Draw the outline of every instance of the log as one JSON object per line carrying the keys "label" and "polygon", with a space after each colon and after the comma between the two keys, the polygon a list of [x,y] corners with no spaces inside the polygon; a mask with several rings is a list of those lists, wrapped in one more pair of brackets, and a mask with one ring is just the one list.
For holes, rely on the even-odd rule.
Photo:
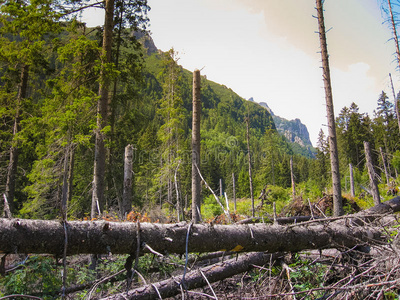
{"label": "log", "polygon": [[130,299],[141,300],[160,299],[159,296],[163,299],[174,296],[181,293],[181,285],[188,290],[205,286],[208,284],[204,277],[211,283],[242,273],[252,268],[253,265],[263,265],[270,262],[272,260],[279,258],[279,254],[249,253],[242,256],[237,259],[235,258],[203,268],[199,270],[194,270],[186,274],[184,282],[182,280],[183,275],[182,275],[151,284],[122,293],[113,295],[102,299],[103,300],[123,300]]}
{"label": "log", "polygon": [[[366,227],[333,223],[325,224],[314,223],[303,225],[293,225],[289,227],[278,225],[255,224],[235,225],[192,224],[182,223],[172,224],[140,223],[140,234],[141,248],[148,252],[150,247],[144,247],[146,244],[159,253],[172,253],[181,254],[185,253],[187,232],[190,228],[188,251],[200,253],[218,251],[268,252],[273,253],[277,252],[300,251],[308,249],[321,249],[343,247],[351,247],[374,240],[384,241],[385,239],[378,228]],[[68,243],[67,255],[84,254],[103,254],[107,253],[120,254],[129,254],[136,253],[137,245],[137,224],[128,222],[86,221],[72,221],[67,223]],[[9,219],[1,218],[0,223],[0,253],[36,253],[62,255],[64,246],[64,228],[61,221]]]}

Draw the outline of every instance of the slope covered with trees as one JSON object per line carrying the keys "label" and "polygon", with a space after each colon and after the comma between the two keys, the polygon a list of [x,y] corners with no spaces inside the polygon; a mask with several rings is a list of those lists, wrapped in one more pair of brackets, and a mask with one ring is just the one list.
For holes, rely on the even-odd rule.
{"label": "slope covered with trees", "polygon": [[[46,18],[40,20],[45,27],[33,37],[34,50],[41,55],[28,55],[34,60],[28,70],[27,63],[12,54],[11,48],[26,47],[25,32],[22,23],[12,30],[6,25],[22,17],[12,10],[6,11],[13,5],[30,13],[23,4],[11,3],[3,10],[1,88],[2,114],[1,143],[3,188],[14,213],[23,217],[52,218],[59,216],[62,200],[68,201],[68,217],[84,217],[94,209],[118,211],[121,207],[123,174],[123,150],[127,144],[135,145],[133,162],[134,182],[133,204],[138,208],[164,204],[174,207],[179,200],[184,207],[190,200],[190,182],[191,84],[192,74],[178,65],[179,58],[173,49],[165,53],[145,50],[141,44],[152,45],[148,38],[132,33],[144,27],[146,20],[142,15],[147,6],[137,2],[138,11],[131,25],[117,21],[125,11],[116,12],[112,46],[112,64],[101,62],[102,29],[88,28],[76,21],[62,21],[57,14],[47,16],[52,25],[46,26]],[[249,197],[249,182],[247,169],[246,116],[250,121],[250,146],[253,154],[256,194],[267,184],[290,186],[289,159],[293,152],[286,140],[277,134],[270,113],[257,104],[243,99],[227,87],[210,81],[203,77],[201,89],[202,113],[201,133],[202,139],[202,174],[211,187],[217,190],[221,181],[230,198],[232,194],[232,173],[236,177],[237,197]],[[93,160],[97,163],[95,141],[99,133],[99,118],[103,120],[100,131],[104,140],[105,152],[103,203],[91,201]],[[99,115],[97,106],[101,76],[107,76],[107,114]],[[307,168],[298,169],[302,181],[307,178]],[[294,159],[304,164],[306,159],[299,156]],[[14,158],[13,149],[18,149],[18,161]],[[21,78],[25,72],[28,79]],[[205,198],[209,192],[204,190]]]}

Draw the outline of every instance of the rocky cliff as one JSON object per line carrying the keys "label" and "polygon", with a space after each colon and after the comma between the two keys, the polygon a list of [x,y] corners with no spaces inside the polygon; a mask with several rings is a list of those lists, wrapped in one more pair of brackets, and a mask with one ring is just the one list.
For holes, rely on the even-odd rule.
{"label": "rocky cliff", "polygon": [[[268,110],[272,116],[275,124],[276,128],[280,134],[284,135],[288,141],[294,144],[299,146],[310,155],[313,156],[314,149],[312,144],[310,140],[309,133],[307,127],[302,123],[300,119],[297,118],[293,120],[288,120],[284,118],[278,116],[274,114],[270,107],[264,102],[257,103]],[[250,97],[249,101],[254,101],[254,99]]]}

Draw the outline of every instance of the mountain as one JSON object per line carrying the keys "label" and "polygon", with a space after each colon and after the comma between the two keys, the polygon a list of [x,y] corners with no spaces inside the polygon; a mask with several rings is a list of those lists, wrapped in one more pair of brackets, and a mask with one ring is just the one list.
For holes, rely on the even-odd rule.
{"label": "mountain", "polygon": [[[266,124],[272,121],[270,126],[277,129],[277,130],[289,143],[294,153],[303,155],[307,157],[314,157],[314,149],[311,143],[307,127],[298,119],[290,121],[275,115],[265,102],[257,103],[252,97],[248,100],[258,105],[267,110]],[[246,108],[241,104],[240,97],[231,90],[219,84],[207,80],[207,85],[209,86],[208,91],[211,91],[216,94],[210,98],[214,99],[209,103],[209,95],[203,95],[203,99],[206,110],[210,108],[216,108],[221,105],[218,103],[222,100],[222,105],[228,98],[236,99],[236,106],[242,106],[241,110]],[[136,34],[136,38],[142,41],[142,43],[150,58],[148,61],[154,59],[154,57],[162,53],[156,46],[152,38],[147,34]],[[246,112],[241,111],[236,113],[238,114],[234,117],[238,120],[242,118],[238,116]],[[257,118],[253,118],[254,126],[259,126]],[[160,70],[155,71],[153,68],[153,75],[157,74]],[[158,63],[153,62],[149,64],[153,66]],[[267,120],[271,118],[272,117],[271,121]],[[245,99],[242,100],[246,103]]]}
{"label": "mountain", "polygon": [[[301,152],[301,154],[307,154],[305,155],[313,157],[315,150],[310,140],[309,133],[307,127],[297,118],[293,120],[288,120],[279,116],[275,115],[266,102],[260,102],[259,105],[267,110],[271,115],[274,121],[277,131],[287,139],[291,143],[293,147]],[[248,100],[254,102],[253,97]]]}

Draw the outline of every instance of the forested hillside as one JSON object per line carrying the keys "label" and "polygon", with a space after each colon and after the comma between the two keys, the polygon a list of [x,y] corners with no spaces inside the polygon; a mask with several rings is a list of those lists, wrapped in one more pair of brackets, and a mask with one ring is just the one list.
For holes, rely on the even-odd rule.
{"label": "forested hillside", "polygon": [[[2,190],[13,190],[13,182],[16,191],[9,194],[12,208],[17,215],[38,218],[53,218],[58,216],[63,190],[67,182],[70,200],[68,215],[72,217],[84,217],[90,213],[94,149],[94,135],[96,124],[96,107],[100,58],[101,28],[88,28],[76,21],[59,23],[48,20],[54,28],[49,27],[34,36],[34,41],[18,37],[19,31],[13,32],[7,26],[3,27],[2,59],[4,63],[1,70],[2,102]],[[192,73],[179,66],[179,58],[173,50],[163,53],[155,50],[151,40],[143,38],[143,34],[133,35],[131,29],[116,31],[113,59],[115,64],[111,72],[113,85],[111,102],[108,111],[108,124],[103,130],[106,136],[107,166],[105,172],[105,210],[118,212],[122,200],[123,166],[124,147],[130,144],[134,146],[134,190],[133,205],[138,209],[166,203],[175,206],[177,188],[181,204],[190,203],[190,182],[191,88]],[[274,123],[269,112],[257,104],[243,99],[228,87],[210,81],[203,77],[201,86],[202,116],[201,128],[202,146],[201,168],[204,177],[211,187],[217,191],[222,178],[223,188],[232,196],[232,176],[236,177],[237,198],[250,197],[248,172],[245,117],[250,119],[250,140],[255,178],[255,193],[259,193],[266,184],[275,184],[287,188],[290,184],[289,159],[293,152],[286,140],[276,132]],[[295,163],[299,181],[307,180],[309,159],[296,155]],[[18,149],[18,158],[14,167],[10,168],[10,149]],[[26,74],[25,96],[18,95],[23,85],[21,74]],[[19,46],[32,53],[25,57],[17,56]],[[16,173],[12,176],[8,172],[14,168]],[[204,189],[204,198],[210,192]]]}

